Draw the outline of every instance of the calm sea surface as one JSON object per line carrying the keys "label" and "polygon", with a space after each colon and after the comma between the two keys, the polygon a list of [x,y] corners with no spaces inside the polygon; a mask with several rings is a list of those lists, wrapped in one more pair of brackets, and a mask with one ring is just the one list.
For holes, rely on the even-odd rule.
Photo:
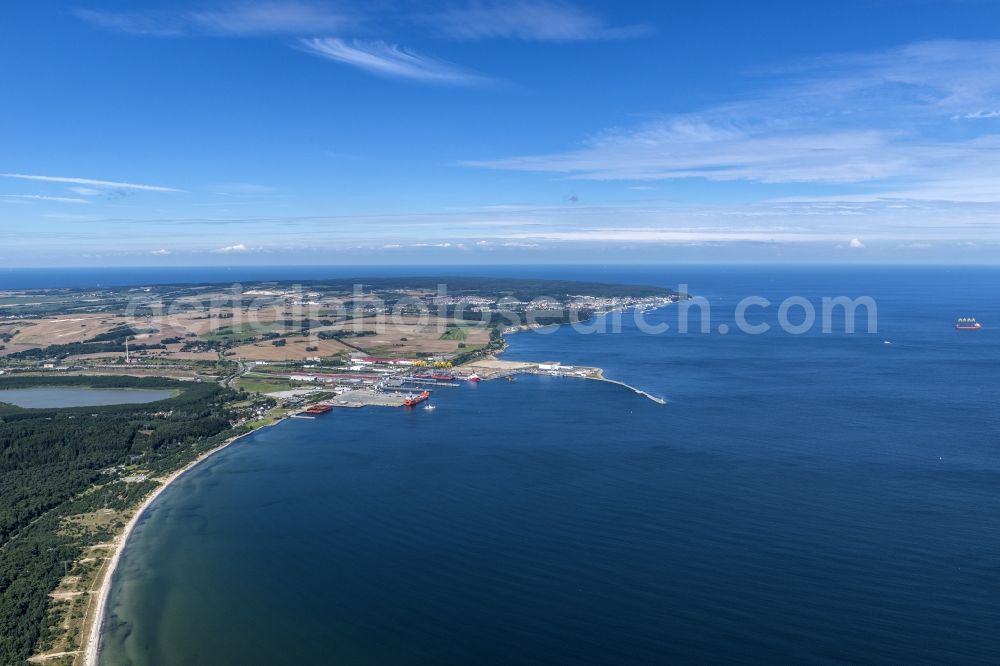
{"label": "calm sea surface", "polygon": [[[338,411],[312,421],[291,420],[233,445],[183,477],[156,501],[130,540],[112,589],[103,664],[257,664],[294,663],[394,664],[497,663],[566,664],[686,663],[998,663],[1000,651],[1000,270],[979,268],[757,268],[508,268],[510,275],[687,285],[712,304],[711,333],[678,334],[676,305],[647,315],[672,326],[665,335],[643,335],[626,316],[621,333],[581,335],[569,329],[512,335],[507,357],[604,366],[608,375],[670,399],[664,407],[611,384],[540,376],[436,391],[436,410],[371,409]],[[737,332],[732,313],[740,297],[757,294],[776,304],[749,317],[776,325],[777,302],[797,294],[818,305],[822,296],[872,296],[878,304],[878,333],[788,335],[775,329],[758,337]],[[952,326],[958,316],[977,316],[986,326],[980,333],[957,333]]]}

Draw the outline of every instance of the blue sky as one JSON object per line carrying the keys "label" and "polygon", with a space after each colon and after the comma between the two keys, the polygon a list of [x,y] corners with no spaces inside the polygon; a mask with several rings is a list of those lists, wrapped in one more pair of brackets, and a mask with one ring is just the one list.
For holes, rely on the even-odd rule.
{"label": "blue sky", "polygon": [[913,1],[625,3],[545,0],[435,2],[310,0],[279,2],[38,2],[8,6],[0,30],[0,263],[7,266],[735,261],[758,262],[996,262],[1000,231],[1000,6],[988,0]]}

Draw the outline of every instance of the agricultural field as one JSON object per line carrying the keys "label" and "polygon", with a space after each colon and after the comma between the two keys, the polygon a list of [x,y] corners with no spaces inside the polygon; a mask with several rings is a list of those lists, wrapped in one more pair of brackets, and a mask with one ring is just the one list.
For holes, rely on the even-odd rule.
{"label": "agricultural field", "polygon": [[670,290],[651,287],[517,280],[434,278],[381,278],[310,283],[305,285],[273,282],[241,285],[172,285],[106,289],[9,291],[0,294],[0,367],[29,368],[40,363],[103,370],[132,364],[167,369],[195,369],[210,364],[233,365],[249,362],[300,364],[321,362],[348,363],[353,356],[449,359],[488,347],[496,330],[506,326],[523,324],[530,315],[541,313],[554,324],[616,307],[647,306],[676,298]]}
{"label": "agricultural field", "polygon": [[234,382],[234,387],[252,393],[259,393],[264,394],[297,389],[301,388],[301,384],[282,379],[275,378],[255,377],[245,376]]}

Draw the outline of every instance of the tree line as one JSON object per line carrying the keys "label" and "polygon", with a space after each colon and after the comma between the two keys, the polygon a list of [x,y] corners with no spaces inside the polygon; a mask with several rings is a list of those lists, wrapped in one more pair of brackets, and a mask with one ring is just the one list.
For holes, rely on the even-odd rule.
{"label": "tree line", "polygon": [[48,636],[47,615],[51,593],[65,573],[68,562],[76,561],[84,547],[113,538],[111,533],[67,529],[66,517],[103,508],[124,509],[135,505],[156,485],[152,482],[126,483],[120,480],[122,465],[134,464],[155,474],[174,469],[237,433],[229,426],[233,416],[228,406],[237,394],[214,383],[181,382],[155,378],[105,377],[37,377],[18,376],[0,379],[0,389],[36,386],[78,386],[136,388],[178,388],[178,396],[148,404],[54,409],[23,409],[0,403],[0,664],[22,664]]}

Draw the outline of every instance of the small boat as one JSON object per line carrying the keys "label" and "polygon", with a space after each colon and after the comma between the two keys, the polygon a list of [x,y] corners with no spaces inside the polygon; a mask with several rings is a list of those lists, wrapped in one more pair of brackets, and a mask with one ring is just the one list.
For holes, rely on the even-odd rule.
{"label": "small boat", "polygon": [[955,326],[956,330],[963,331],[981,330],[982,326],[975,318],[969,317],[958,318]]}
{"label": "small boat", "polygon": [[416,396],[411,395],[407,397],[404,401],[404,406],[409,407],[413,407],[423,402],[427,401],[430,397],[430,393],[428,391],[424,391]]}
{"label": "small boat", "polygon": [[469,375],[466,379],[470,382],[476,383],[481,381],[481,379],[474,371],[473,373]]}
{"label": "small boat", "polygon": [[433,405],[428,403],[424,408],[426,410],[434,410],[436,407]]}

